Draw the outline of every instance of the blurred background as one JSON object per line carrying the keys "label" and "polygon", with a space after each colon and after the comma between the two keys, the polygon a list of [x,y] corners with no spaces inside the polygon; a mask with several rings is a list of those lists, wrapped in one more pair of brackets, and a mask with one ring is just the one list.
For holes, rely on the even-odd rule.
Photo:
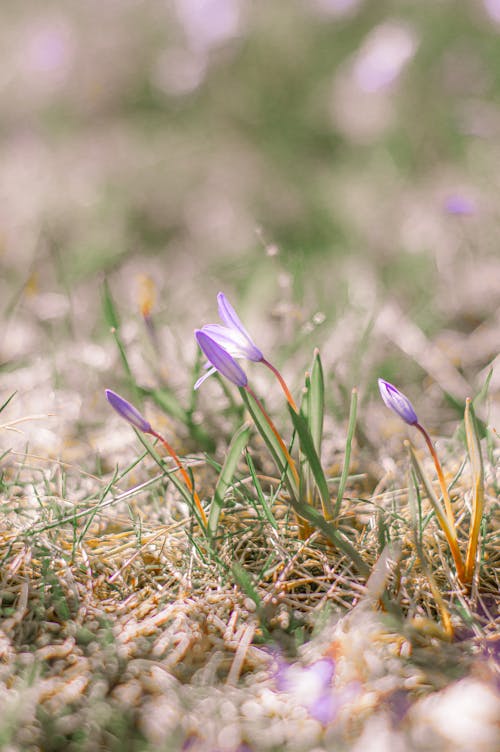
{"label": "blurred background", "polygon": [[[146,276],[154,280],[153,314],[157,323],[165,372],[174,388],[189,391],[188,373],[194,359],[193,327],[216,320],[215,292],[224,289],[261,346],[273,353],[297,389],[315,344],[320,346],[339,399],[356,382],[369,402],[377,374],[393,380],[427,408],[431,422],[445,394],[458,403],[480,388],[499,349],[500,230],[500,0],[279,0],[257,3],[246,0],[24,0],[2,0],[0,12],[0,278],[2,390],[22,393],[21,413],[54,410],[73,424],[101,404],[102,385],[117,386],[118,358],[101,310],[102,284],[106,275],[123,319],[123,334],[138,381],[152,384],[154,377],[142,349],[141,291]],[[37,427],[36,437],[55,449],[62,434]],[[451,408],[438,416],[440,428],[457,415]],[[493,395],[499,395],[498,368],[492,382]]]}

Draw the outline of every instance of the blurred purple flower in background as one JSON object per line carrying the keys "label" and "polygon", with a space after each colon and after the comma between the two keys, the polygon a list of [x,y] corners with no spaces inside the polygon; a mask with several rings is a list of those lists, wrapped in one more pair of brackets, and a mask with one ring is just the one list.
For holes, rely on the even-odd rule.
{"label": "blurred purple flower in background", "polygon": [[203,52],[222,44],[238,35],[241,28],[243,4],[242,0],[175,0],[175,6],[178,17],[181,23],[190,46]]}
{"label": "blurred purple flower in background", "polygon": [[346,701],[343,693],[336,690],[331,686],[335,670],[335,662],[329,658],[323,658],[305,667],[297,663],[289,664],[278,657],[277,667],[275,674],[276,685],[278,690],[292,695],[296,701],[307,709],[311,717],[326,725],[335,719],[341,706]]}
{"label": "blurred purple flower in background", "polygon": [[483,4],[488,15],[495,23],[500,24],[500,0],[483,0]]}
{"label": "blurred purple flower in background", "polygon": [[418,47],[418,39],[412,28],[406,24],[389,21],[374,28],[365,39],[356,57],[353,71],[356,82],[362,90],[369,92],[376,92],[389,87],[399,78],[405,67],[413,57]]}
{"label": "blurred purple flower in background", "polygon": [[458,194],[452,194],[445,198],[444,205],[445,211],[450,214],[460,216],[469,216],[474,214],[476,208],[473,201],[465,196]]}
{"label": "blurred purple flower in background", "polygon": [[418,422],[418,418],[412,405],[408,398],[393,385],[389,382],[379,378],[378,383],[381,396],[386,406],[396,413],[399,417],[409,425],[416,425]]}

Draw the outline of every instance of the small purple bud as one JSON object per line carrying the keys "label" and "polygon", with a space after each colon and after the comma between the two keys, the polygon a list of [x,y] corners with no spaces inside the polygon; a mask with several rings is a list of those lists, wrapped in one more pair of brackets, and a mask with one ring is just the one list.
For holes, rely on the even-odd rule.
{"label": "small purple bud", "polygon": [[145,433],[152,433],[152,428],[150,424],[141,414],[137,409],[121,396],[111,390],[107,389],[106,392],[106,397],[108,401],[118,414],[128,422],[139,430]]}
{"label": "small purple bud", "polygon": [[412,405],[408,398],[389,382],[379,378],[378,383],[381,396],[386,406],[392,410],[404,421],[410,425],[416,425],[418,422],[418,418]]}
{"label": "small purple bud", "polygon": [[216,370],[239,388],[246,387],[248,382],[246,374],[233,357],[222,347],[210,337],[207,333],[202,330],[195,330],[195,336],[200,347],[207,359]]}
{"label": "small purple bud", "polygon": [[469,216],[474,214],[476,208],[473,201],[465,196],[454,194],[448,196],[445,200],[444,205],[445,211],[450,214],[458,216]]}

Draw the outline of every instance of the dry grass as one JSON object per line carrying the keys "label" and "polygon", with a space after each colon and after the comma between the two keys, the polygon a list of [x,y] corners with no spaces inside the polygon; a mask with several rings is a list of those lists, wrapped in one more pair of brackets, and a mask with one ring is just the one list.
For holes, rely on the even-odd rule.
{"label": "dry grass", "polygon": [[[0,415],[0,750],[230,752],[324,752],[491,752],[499,747],[499,468],[500,380],[498,345],[500,282],[497,205],[499,136],[498,26],[491,3],[287,3],[216,2],[217,8],[231,7],[222,40],[192,15],[197,3],[121,0],[120,7],[90,0],[14,3],[3,0],[0,30],[0,94],[5,98],[0,136],[0,345],[1,401],[16,393]],[[277,527],[267,520],[243,458],[227,495],[217,541],[210,547],[177,492],[103,399],[106,386],[134,399],[190,466],[206,506],[232,436],[244,419],[235,393],[211,382],[193,396],[197,368],[192,329],[214,320],[216,290],[226,290],[263,351],[276,359],[298,401],[315,345],[321,350],[326,379],[324,463],[334,497],[344,460],[349,393],[359,388],[359,415],[340,525],[372,571],[367,581],[317,532],[301,542],[272,462],[255,434],[249,447]],[[471,512],[471,477],[458,427],[465,398],[478,394],[493,366],[489,395],[477,412],[485,424],[485,509],[480,541],[480,568],[469,593],[459,586],[446,544],[424,498],[415,524],[403,440],[413,439],[431,478],[435,476],[420,443],[381,403],[375,390],[378,375],[393,381],[407,393],[435,439],[451,492],[464,554]],[[324,655],[337,662],[332,692],[342,700],[336,720],[324,728],[293,692],[278,691],[274,663],[284,659],[306,667]],[[249,365],[250,381],[289,441],[281,394],[259,366]],[[120,326],[102,312],[104,274],[114,297]],[[362,78],[378,62],[384,79],[365,91]],[[145,327],[140,308],[149,294],[156,336]],[[162,410],[150,395],[161,388],[171,401]],[[460,215],[446,208],[450,198],[471,208]],[[155,280],[156,299],[143,284],[144,274]],[[126,352],[120,359],[111,327]]]}
{"label": "dry grass", "polygon": [[[364,731],[379,718],[386,742],[419,749],[424,697],[437,695],[467,676],[473,690],[482,687],[494,708],[495,662],[499,623],[495,602],[498,591],[498,502],[489,471],[481,572],[470,595],[462,591],[450,570],[445,542],[432,519],[421,535],[427,561],[424,570],[416,554],[403,478],[396,467],[380,479],[377,488],[369,497],[344,500],[342,526],[373,571],[368,583],[362,582],[350,564],[315,533],[306,541],[299,541],[285,498],[274,507],[278,530],[262,519],[241,491],[253,493],[245,476],[228,497],[215,559],[179,504],[174,491],[143,462],[129,491],[124,491],[130,478],[104,487],[106,494],[89,498],[89,487],[99,482],[61,464],[18,455],[4,464],[4,513],[0,542],[3,559],[1,582],[2,615],[0,657],[3,714],[0,735],[9,748],[78,749],[116,748],[125,742],[135,749],[179,749],[186,738],[197,739],[201,749],[235,749],[242,740],[255,749],[355,748]],[[337,660],[335,688],[359,687],[327,732],[292,698],[274,690],[271,647],[307,663],[328,654]],[[439,622],[440,614],[427,574],[430,570],[456,627],[456,641],[449,642]],[[468,521],[468,474],[463,469],[453,489],[459,529]],[[244,592],[231,574],[235,561],[245,568],[255,592]],[[446,724],[436,724],[433,744],[447,750]],[[385,615],[378,600],[386,587],[395,608]],[[209,478],[198,461],[194,472]],[[399,720],[401,702],[407,713]]]}

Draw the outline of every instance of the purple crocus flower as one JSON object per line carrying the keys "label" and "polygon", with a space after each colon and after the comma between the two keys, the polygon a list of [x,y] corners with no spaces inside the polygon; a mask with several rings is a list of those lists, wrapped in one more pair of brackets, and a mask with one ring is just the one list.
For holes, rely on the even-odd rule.
{"label": "purple crocus flower", "polygon": [[[244,358],[256,362],[264,361],[263,353],[255,344],[223,292],[219,292],[217,296],[219,316],[224,324],[211,324],[203,326],[201,331],[205,333],[216,343],[234,358]],[[210,358],[208,358],[207,371],[195,384],[195,390],[199,387],[203,381],[219,369],[210,365]]]}
{"label": "purple crocus flower", "polygon": [[150,424],[134,406],[122,397],[110,389],[106,389],[106,397],[108,401],[118,414],[128,422],[142,432],[150,434],[154,432]]}
{"label": "purple crocus flower", "polygon": [[329,658],[323,658],[305,667],[298,664],[289,664],[279,659],[275,677],[277,689],[291,694],[299,704],[303,705],[308,711],[311,717],[326,725],[335,719],[343,702],[343,697],[331,687],[335,669],[335,662]]}
{"label": "purple crocus flower", "polygon": [[[246,374],[236,361],[234,357],[210,335],[204,329],[195,331],[195,336],[202,351],[213,368],[238,387],[243,388],[247,386],[248,382]],[[195,386],[199,386],[200,379]]]}
{"label": "purple crocus flower", "polygon": [[408,398],[393,385],[389,382],[379,378],[378,383],[381,396],[386,406],[392,410],[404,421],[409,425],[417,425],[418,418],[412,405]]}

